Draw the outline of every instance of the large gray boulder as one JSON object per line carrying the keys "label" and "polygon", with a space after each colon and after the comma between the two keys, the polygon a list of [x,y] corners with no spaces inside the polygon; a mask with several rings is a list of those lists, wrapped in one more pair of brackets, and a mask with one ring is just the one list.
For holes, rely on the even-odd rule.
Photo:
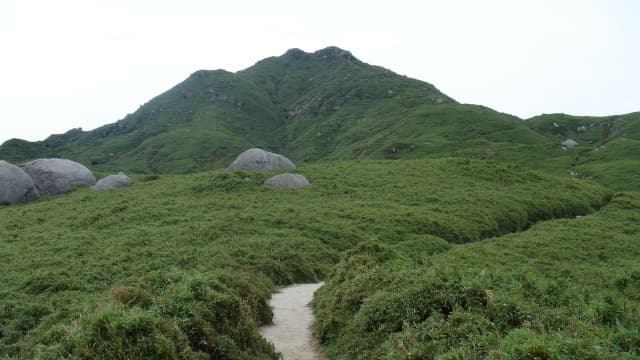
{"label": "large gray boulder", "polygon": [[257,148],[252,148],[241,153],[227,169],[230,171],[242,170],[255,171],[267,170],[286,169],[292,169],[296,166],[288,159],[281,155],[273,153]]}
{"label": "large gray boulder", "polygon": [[19,167],[1,160],[0,161],[0,205],[9,205],[36,200],[38,198],[39,194],[30,176]]}
{"label": "large gray boulder", "polygon": [[39,159],[31,161],[21,165],[21,168],[32,178],[35,185],[39,192],[50,195],[65,193],[73,186],[86,186],[95,184],[96,178],[90,170],[81,164],[67,159],[49,158],[51,159]]}
{"label": "large gray boulder", "polygon": [[305,176],[298,174],[285,173],[277,175],[265,180],[264,185],[268,187],[275,188],[301,188],[310,185],[309,180]]}
{"label": "large gray boulder", "polygon": [[132,182],[128,176],[121,172],[114,175],[110,175],[99,180],[92,188],[95,191],[99,191],[130,186]]}

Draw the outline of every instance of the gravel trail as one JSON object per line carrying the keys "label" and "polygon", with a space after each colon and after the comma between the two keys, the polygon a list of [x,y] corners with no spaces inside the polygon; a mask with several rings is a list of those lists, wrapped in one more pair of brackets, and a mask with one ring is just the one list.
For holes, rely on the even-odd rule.
{"label": "gravel trail", "polygon": [[281,353],[284,360],[322,360],[317,343],[312,334],[310,327],[313,320],[313,314],[310,304],[314,293],[323,283],[315,284],[300,284],[287,287],[274,294],[270,302],[274,315],[272,325],[263,326],[260,330],[262,335],[269,341],[273,343],[277,351]]}

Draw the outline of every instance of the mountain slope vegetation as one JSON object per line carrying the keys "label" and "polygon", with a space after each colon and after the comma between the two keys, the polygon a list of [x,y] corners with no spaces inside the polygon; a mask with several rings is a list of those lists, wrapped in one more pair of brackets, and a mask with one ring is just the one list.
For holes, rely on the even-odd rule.
{"label": "mountain slope vegetation", "polygon": [[575,219],[563,219],[537,224],[527,231],[448,248],[433,240],[407,246],[363,242],[346,254],[316,295],[315,304],[317,316],[315,330],[326,348],[329,359],[633,359],[640,355],[640,309],[639,216],[640,200],[637,195],[619,193],[607,207],[597,213]]}
{"label": "mountain slope vegetation", "polygon": [[[17,164],[40,157],[63,157],[78,161],[103,172],[124,171],[135,173],[188,173],[227,166],[237,154],[250,147],[259,147],[281,153],[298,162],[356,159],[408,159],[453,156],[513,163],[563,176],[573,172],[578,176],[592,177],[619,190],[640,190],[637,159],[640,117],[637,113],[605,117],[579,117],[560,114],[543,115],[526,121],[485,107],[458,103],[428,83],[398,75],[387,69],[362,62],[347,51],[333,47],[310,53],[293,48],[281,56],[264,59],[247,69],[234,73],[221,70],[195,72],[184,81],[140,107],[137,111],[114,123],[89,131],[77,129],[36,142],[13,139],[0,145],[0,158]],[[564,151],[559,143],[570,138],[579,142],[579,147]]]}
{"label": "mountain slope vegetation", "polygon": [[[36,145],[26,146],[23,152],[17,150],[20,144],[10,143],[0,148],[0,157],[17,162],[33,157],[33,148],[46,149],[41,155],[66,157],[107,170],[121,169],[136,172],[184,173],[227,165],[240,151],[250,147],[261,147],[291,154],[295,160],[307,158],[316,159],[331,152],[333,140],[328,140],[327,126],[322,126],[330,114],[342,114],[340,125],[335,131],[348,132],[360,122],[366,120],[364,111],[374,105],[388,113],[399,113],[420,103],[453,102],[428,83],[402,77],[387,70],[360,62],[348,52],[335,48],[328,48],[311,54],[294,49],[279,57],[266,59],[246,70],[234,74],[221,70],[196,72],[183,82],[152,100],[118,122],[87,132],[75,129],[61,135],[55,135]],[[291,150],[285,148],[295,140]],[[318,132],[325,132],[323,137],[318,136]]]}
{"label": "mountain slope vegetation", "polygon": [[[308,54],[296,48],[237,72],[201,70],[117,122],[89,131],[74,129],[35,143],[13,138],[0,146],[0,159],[16,163],[42,157],[66,157],[85,164],[99,175],[124,170],[133,175],[132,187],[100,192],[77,188],[62,196],[43,196],[37,201],[0,209],[0,359],[278,359],[276,349],[259,335],[258,326],[273,321],[268,299],[279,285],[325,280],[313,303],[317,318],[313,328],[329,359],[631,359],[640,356],[639,194],[640,188],[640,113],[603,117],[579,117],[562,114],[543,115],[525,120],[478,105],[460,104],[431,85],[358,60],[349,52],[333,47]],[[259,147],[289,156],[312,184],[296,190],[268,190],[262,182],[278,172],[228,172],[221,169],[248,147]],[[561,143],[571,138],[579,145],[564,149]]]}
{"label": "mountain slope vegetation", "polygon": [[[452,156],[508,162],[565,176],[574,171],[585,177],[592,176],[617,189],[638,190],[636,131],[640,123],[638,114],[603,117],[577,117],[561,114],[543,115],[526,121],[485,107],[458,103],[428,83],[398,75],[387,69],[362,62],[347,51],[333,47],[310,53],[293,48],[281,56],[264,59],[247,69],[234,73],[221,70],[195,72],[184,81],[145,104],[121,120],[90,131],[75,129],[34,143],[13,138],[0,146],[0,159],[18,163],[41,157],[63,157],[78,161],[100,171],[126,171],[134,173],[188,173],[227,166],[237,154],[250,147],[259,147],[281,153],[298,162],[358,159],[407,159]],[[581,146],[564,152],[560,143],[569,138],[575,138]]]}
{"label": "mountain slope vegetation", "polygon": [[34,143],[12,140],[0,147],[0,157],[15,163],[46,156],[66,157],[105,171],[123,170],[140,173],[185,173],[226,166],[240,152],[250,147],[260,147],[282,153],[296,161],[316,161],[337,159],[438,157],[455,155],[490,159],[503,157],[516,158],[522,147],[536,149],[549,143],[549,139],[534,132],[518,118],[478,106],[459,104],[430,84],[398,75],[389,70],[362,62],[347,51],[332,47],[311,54],[293,48],[280,57],[268,58],[243,71],[232,73],[221,70],[196,72],[183,82],[152,100],[121,120],[91,131],[74,130]]}
{"label": "mountain slope vegetation", "polygon": [[578,142],[578,146],[568,152],[574,154],[574,159],[571,164],[573,170],[581,177],[592,178],[617,190],[623,190],[640,191],[640,113],[602,117],[582,117],[563,114],[556,114],[544,115],[527,120],[533,130],[555,140],[571,138]]}

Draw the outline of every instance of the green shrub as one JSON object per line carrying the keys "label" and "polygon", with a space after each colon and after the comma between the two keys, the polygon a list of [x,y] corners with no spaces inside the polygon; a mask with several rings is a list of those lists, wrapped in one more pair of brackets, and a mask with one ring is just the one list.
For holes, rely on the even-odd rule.
{"label": "green shrub", "polygon": [[[634,288],[638,273],[639,221],[631,225],[630,220],[637,221],[640,202],[636,196],[620,194],[607,206],[595,214],[580,218],[549,221],[537,224],[526,231],[478,242],[451,246],[448,250],[419,258],[404,255],[411,247],[364,244],[349,253],[352,257],[344,258],[315,297],[316,327],[330,359],[422,359],[426,358],[565,359],[633,358],[638,356],[638,327],[640,308],[638,293]],[[358,306],[344,307],[345,289],[353,280],[382,273],[389,274],[386,281],[371,282],[368,287],[358,289]],[[609,254],[605,261],[598,255],[602,252]]]}
{"label": "green shrub", "polygon": [[80,331],[66,341],[71,353],[80,358],[155,359],[203,359],[207,358],[234,359],[276,359],[274,349],[258,333],[257,325],[270,321],[272,315],[267,303],[273,285],[265,278],[252,278],[241,273],[235,274],[218,272],[195,275],[154,273],[138,283],[148,284],[143,290],[136,286],[117,286],[112,293],[116,301],[126,305],[108,305],[97,310],[81,322]]}
{"label": "green shrub", "polygon": [[103,309],[92,315],[87,319],[83,334],[76,345],[75,356],[82,358],[143,359],[196,359],[195,355],[189,348],[187,339],[181,332],[176,329],[174,324],[152,311],[137,309],[127,310],[121,307]]}

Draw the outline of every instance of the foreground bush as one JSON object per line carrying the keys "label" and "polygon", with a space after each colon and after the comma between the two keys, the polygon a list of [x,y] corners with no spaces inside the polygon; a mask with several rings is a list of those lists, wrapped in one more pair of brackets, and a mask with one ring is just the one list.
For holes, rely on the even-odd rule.
{"label": "foreground bush", "polygon": [[67,326],[58,324],[56,329],[40,336],[40,340],[50,344],[36,346],[30,356],[53,359],[63,357],[103,359],[278,359],[273,347],[259,335],[257,325],[271,321],[271,311],[267,303],[274,286],[268,279],[239,273],[218,272],[194,275],[176,272],[168,273],[158,272],[141,279],[136,284],[120,285],[113,288],[111,298],[104,301],[96,310],[86,314]]}

